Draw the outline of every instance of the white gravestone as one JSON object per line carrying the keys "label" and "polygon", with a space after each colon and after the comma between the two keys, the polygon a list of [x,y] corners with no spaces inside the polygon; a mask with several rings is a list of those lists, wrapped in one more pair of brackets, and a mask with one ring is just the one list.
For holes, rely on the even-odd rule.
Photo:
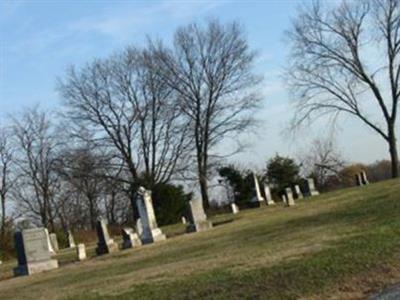
{"label": "white gravestone", "polygon": [[363,185],[360,173],[356,173],[358,174],[355,174],[355,178],[356,186],[361,186]]}
{"label": "white gravestone", "polygon": [[86,252],[86,248],[84,244],[80,243],[81,244],[78,244],[76,248],[77,258],[78,261],[82,261],[86,259],[87,257]]}
{"label": "white gravestone", "polygon": [[18,265],[14,270],[14,275],[16,276],[29,275],[53,269],[58,268],[58,261],[54,259],[51,259],[51,254],[49,251],[47,235],[44,228],[34,228],[15,233],[15,247],[17,251]]}
{"label": "white gravestone", "polygon": [[295,204],[294,200],[293,195],[292,189],[289,187],[285,189],[286,199],[286,205],[290,207],[290,206],[294,206]]}
{"label": "white gravestone", "polygon": [[72,232],[69,229],[67,232],[68,243],[68,247],[71,248],[75,248],[76,246]]}
{"label": "white gravestone", "polygon": [[264,198],[262,196],[261,191],[260,189],[258,180],[255,174],[253,172],[253,176],[255,189],[256,194],[255,197],[252,198],[250,202],[250,206],[255,207],[259,207],[265,204]]}
{"label": "white gravestone", "polygon": [[239,207],[235,204],[237,203],[231,203],[231,209],[233,214],[235,214],[239,213]]}
{"label": "white gravestone", "polygon": [[316,188],[315,185],[314,179],[312,178],[307,178],[306,182],[305,180],[306,195],[310,197],[319,195],[319,193]]}
{"label": "white gravestone", "polygon": [[110,238],[105,219],[101,219],[97,221],[96,229],[97,231],[98,241],[96,250],[96,254],[99,255],[112,253],[118,251],[118,246],[114,241],[114,240]]}
{"label": "white gravestone", "polygon": [[136,234],[132,228],[123,228],[121,231],[123,241],[122,245],[122,249],[126,249],[136,247],[143,245],[142,244],[139,238],[137,232]]}
{"label": "white gravestone", "polygon": [[285,194],[282,194],[281,198],[284,205],[287,205],[287,198]]}
{"label": "white gravestone", "polygon": [[187,232],[195,232],[204,231],[209,229],[213,227],[211,222],[207,220],[207,217],[204,211],[203,204],[201,199],[195,199],[197,200],[192,200],[188,202],[189,210],[189,222],[187,228]]}
{"label": "white gravestone", "polygon": [[53,248],[55,252],[59,251],[59,247],[58,243],[57,236],[55,233],[51,233],[50,236],[50,241]]}
{"label": "white gravestone", "polygon": [[52,244],[50,238],[49,232],[47,228],[44,228],[46,235],[48,247],[49,252],[54,255],[55,254],[55,250],[53,249]]}
{"label": "white gravestone", "polygon": [[140,217],[143,229],[143,231],[140,237],[142,244],[146,244],[164,240],[167,238],[158,227],[153,207],[151,195],[151,191],[147,190],[141,186],[137,192],[136,199],[136,203]]}
{"label": "white gravestone", "polygon": [[368,185],[369,183],[366,172],[364,171],[363,170],[360,174],[362,184],[364,185]]}
{"label": "white gravestone", "polygon": [[185,218],[183,215],[181,219],[182,223],[182,224],[186,224],[187,222],[186,218]]}
{"label": "white gravestone", "polygon": [[266,200],[267,205],[274,205],[275,203],[272,198],[271,191],[270,192],[270,187],[266,184],[264,184],[264,191],[266,199]]}
{"label": "white gravestone", "polygon": [[303,198],[303,194],[302,193],[299,185],[295,185],[294,188],[296,196],[297,199],[301,199]]}

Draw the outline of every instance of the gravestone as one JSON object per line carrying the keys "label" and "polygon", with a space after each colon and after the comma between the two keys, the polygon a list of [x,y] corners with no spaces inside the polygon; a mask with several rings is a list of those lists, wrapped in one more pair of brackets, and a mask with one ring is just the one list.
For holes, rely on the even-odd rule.
{"label": "gravestone", "polygon": [[201,199],[195,199],[197,200],[193,200],[189,201],[188,205],[189,209],[189,222],[187,226],[187,232],[198,232],[207,230],[213,227],[211,222],[207,220],[207,217],[204,211],[203,204]]}
{"label": "gravestone", "polygon": [[270,187],[266,184],[264,184],[264,188],[265,198],[267,205],[274,205],[275,203],[272,198],[271,191],[270,192]]}
{"label": "gravestone", "polygon": [[319,193],[316,188],[315,186],[315,182],[313,178],[307,178],[305,182],[305,190],[306,190],[305,194],[309,197],[315,196],[319,195]]}
{"label": "gravestone", "polygon": [[87,257],[86,252],[86,248],[84,244],[80,243],[81,244],[78,244],[76,248],[77,258],[78,261],[82,261],[86,259]]}
{"label": "gravestone", "polygon": [[355,178],[356,186],[362,186],[363,184],[362,180],[361,175],[362,174],[358,173],[356,175],[355,173]]}
{"label": "gravestone", "polygon": [[51,259],[51,253],[49,252],[48,241],[45,229],[43,228],[34,228],[15,233],[15,247],[17,252],[18,266],[14,270],[14,275],[16,276],[29,275],[53,269],[58,268],[58,261],[54,259]]}
{"label": "gravestone", "polygon": [[293,195],[292,189],[289,187],[287,188],[285,188],[286,200],[286,205],[290,207],[290,206],[294,206],[295,204],[294,200]]}
{"label": "gravestone", "polygon": [[296,198],[297,199],[301,199],[303,198],[303,194],[302,193],[299,185],[295,185],[294,187]]}
{"label": "gravestone", "polygon": [[287,205],[287,199],[286,194],[282,194],[281,197],[282,201],[284,205]]}
{"label": "gravestone", "polygon": [[134,232],[132,228],[123,228],[121,231],[123,241],[122,245],[122,249],[126,249],[136,247],[143,245],[142,244],[139,238],[137,233]]}
{"label": "gravestone", "polygon": [[360,174],[362,184],[364,185],[368,185],[369,183],[366,172],[364,171],[363,170]]}
{"label": "gravestone", "polygon": [[55,251],[52,246],[49,233],[47,228],[44,228],[46,235],[46,236],[48,247],[49,252],[54,255],[55,253]]}
{"label": "gravestone", "polygon": [[265,204],[264,198],[262,196],[258,180],[255,174],[253,173],[254,184],[255,188],[255,195],[250,201],[250,207],[259,207]]}
{"label": "gravestone", "polygon": [[235,204],[237,203],[231,203],[231,209],[233,214],[235,214],[239,213],[239,209],[237,205]]}
{"label": "gravestone", "polygon": [[67,231],[68,247],[71,248],[75,248],[76,246],[74,239],[74,238],[71,231],[69,230]]}
{"label": "gravestone", "polygon": [[97,221],[96,228],[98,239],[98,241],[96,250],[96,254],[99,255],[112,253],[118,251],[118,246],[114,241],[114,240],[110,238],[105,219],[101,219]]}
{"label": "gravestone", "polygon": [[186,224],[187,222],[186,218],[185,218],[183,215],[181,219],[182,223],[182,224]]}
{"label": "gravestone", "polygon": [[140,187],[136,195],[136,203],[140,217],[143,230],[140,237],[142,244],[146,244],[164,240],[167,238],[158,227],[153,207],[151,195],[151,191],[147,190],[143,187]]}
{"label": "gravestone", "polygon": [[58,243],[57,236],[55,233],[51,233],[50,236],[50,241],[53,248],[55,252],[59,251],[59,247]]}

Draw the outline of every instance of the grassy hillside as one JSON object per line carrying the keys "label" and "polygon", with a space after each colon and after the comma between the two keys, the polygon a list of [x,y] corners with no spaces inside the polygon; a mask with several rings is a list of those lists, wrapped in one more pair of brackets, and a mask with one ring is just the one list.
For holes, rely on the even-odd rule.
{"label": "grassy hillside", "polygon": [[[327,194],[297,202],[296,207],[288,208],[277,206],[243,211],[238,215],[221,215],[212,219],[217,226],[208,232],[178,235],[185,229],[180,224],[162,229],[173,237],[164,242],[101,257],[94,257],[83,263],[73,263],[73,253],[64,250],[58,257],[63,267],[56,270],[28,277],[8,279],[0,282],[0,299],[191,299],[195,298],[224,299],[324,299],[328,298],[345,299],[361,299],[389,284],[400,281],[400,180],[394,180],[359,188],[354,188]],[[0,267],[3,278],[10,276],[10,269],[13,265],[7,264]],[[93,246],[89,252],[93,257]]]}

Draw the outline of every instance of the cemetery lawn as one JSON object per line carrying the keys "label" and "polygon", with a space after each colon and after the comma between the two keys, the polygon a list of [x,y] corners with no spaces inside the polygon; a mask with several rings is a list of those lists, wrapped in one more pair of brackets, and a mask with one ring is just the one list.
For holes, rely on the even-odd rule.
{"label": "cemetery lawn", "polygon": [[[81,263],[73,262],[74,251],[63,250],[58,256],[61,265],[59,269],[28,277],[12,278],[0,281],[0,299],[205,299],[328,299],[363,299],[384,287],[400,281],[400,180],[391,180],[365,187],[348,189],[298,201],[296,207],[286,208],[280,205],[242,211],[237,215],[226,214],[213,217],[212,221],[217,226],[208,232],[185,234],[183,224],[161,228],[171,238],[162,242],[95,258],[93,253],[94,245],[89,246],[89,260]],[[14,262],[1,265],[0,270],[3,278],[10,276]]]}

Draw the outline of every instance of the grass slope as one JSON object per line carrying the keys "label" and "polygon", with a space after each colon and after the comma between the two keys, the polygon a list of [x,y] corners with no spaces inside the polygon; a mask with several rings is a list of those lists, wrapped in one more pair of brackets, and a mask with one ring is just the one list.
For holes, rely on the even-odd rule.
{"label": "grass slope", "polygon": [[[205,299],[325,299],[329,298],[360,299],[386,285],[400,280],[400,180],[392,180],[360,188],[354,188],[326,194],[307,200],[298,201],[296,207],[286,208],[279,206],[248,210],[234,216],[224,215],[217,216],[212,220],[218,226],[207,232],[179,235],[184,229],[182,224],[162,228],[171,237],[167,241],[88,260],[81,263],[72,263],[74,256],[70,251],[63,251],[58,257],[63,267],[56,270],[27,277],[9,279],[0,282],[0,299]],[[11,264],[1,266],[2,278],[9,276]],[[89,254],[94,255],[92,246]]]}

